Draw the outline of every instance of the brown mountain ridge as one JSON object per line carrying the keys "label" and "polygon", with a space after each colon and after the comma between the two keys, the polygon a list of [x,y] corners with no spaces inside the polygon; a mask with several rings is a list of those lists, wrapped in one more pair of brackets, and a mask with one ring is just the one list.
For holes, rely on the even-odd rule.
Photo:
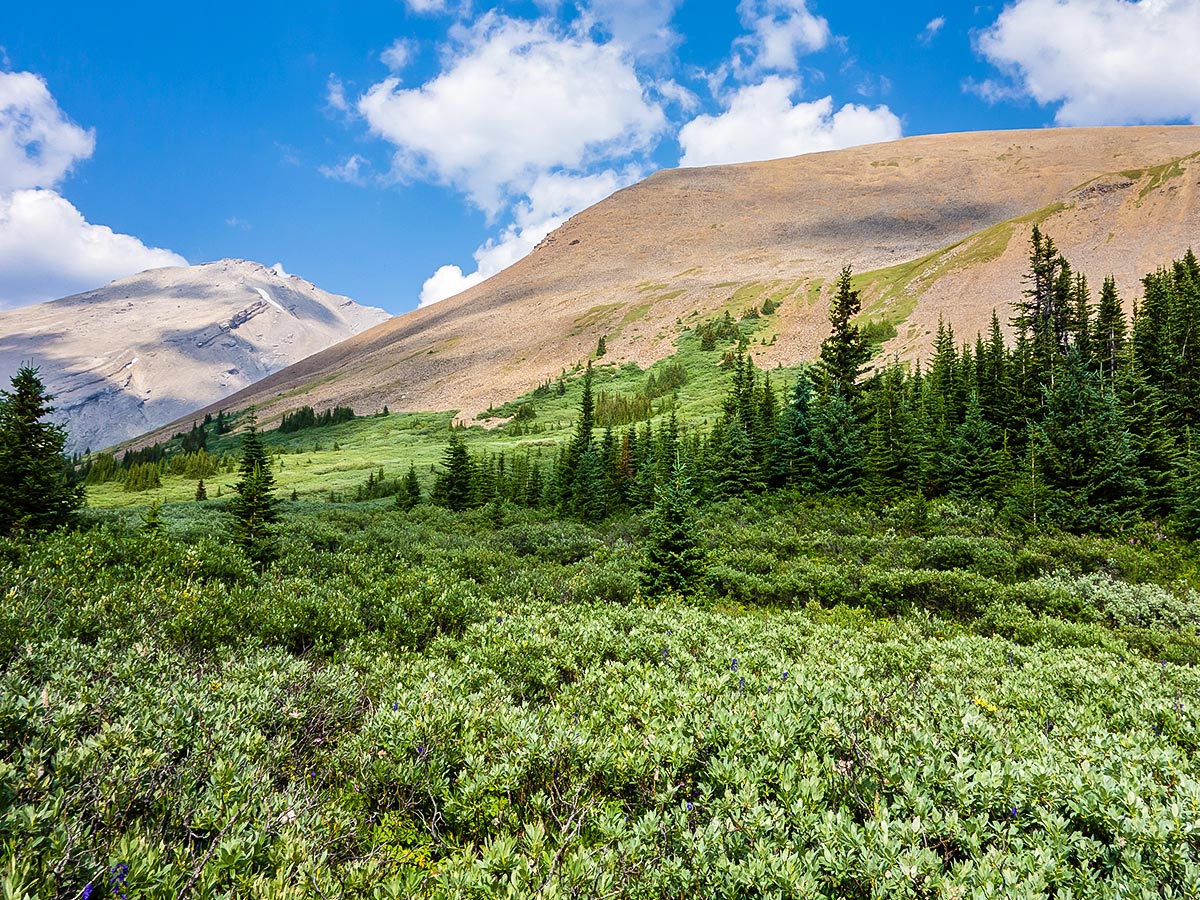
{"label": "brown mountain ridge", "polygon": [[885,356],[911,360],[927,354],[940,317],[964,339],[987,327],[994,307],[1006,322],[1010,302],[1020,295],[1031,228],[1040,223],[1076,268],[1097,281],[1112,273],[1127,303],[1133,301],[1142,275],[1182,254],[1200,235],[1200,126],[1037,130],[937,135],[758,163],[662,171],[574,216],[523,260],[465,293],[386,321],[261,380],[219,404],[232,410],[254,404],[266,424],[295,406],[351,406],[358,410],[459,410],[465,418],[518,395],[587,357],[606,335],[607,362],[635,361],[644,366],[671,354],[679,331],[725,309],[735,313],[769,295],[783,302],[771,324],[773,343],[753,348],[759,366],[813,359],[826,332],[828,287],[844,265],[852,265],[864,298],[864,317],[888,320],[899,332],[885,347]]}

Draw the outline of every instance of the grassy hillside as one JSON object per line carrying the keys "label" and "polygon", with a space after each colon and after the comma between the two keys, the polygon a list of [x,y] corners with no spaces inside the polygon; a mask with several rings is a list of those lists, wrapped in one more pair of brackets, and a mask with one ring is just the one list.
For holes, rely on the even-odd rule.
{"label": "grassy hillside", "polygon": [[[294,490],[300,500],[347,499],[382,467],[386,479],[402,476],[413,464],[426,491],[432,479],[432,468],[441,458],[457,413],[383,413],[332,426],[306,429],[288,434],[273,430],[266,434],[267,445],[276,458],[274,472],[281,496],[289,497]],[[650,378],[674,366],[686,370],[687,382],[653,402],[652,422],[662,422],[669,408],[684,426],[708,426],[720,416],[722,398],[728,389],[729,373],[722,361],[737,341],[726,337],[713,350],[702,350],[695,328],[704,321],[697,315],[675,325],[677,353],[644,371],[633,363],[609,363],[602,357],[594,361],[594,391],[631,399],[644,391]],[[531,391],[481,414],[482,423],[458,431],[472,452],[543,454],[548,463],[575,426],[581,395],[582,367],[577,365],[541,390]],[[164,474],[160,488],[129,492],[119,480],[88,486],[88,505],[99,508],[126,508],[146,506],[155,498],[169,503],[191,501],[196,490],[196,478]],[[747,338],[751,354],[770,344],[774,316],[740,318],[750,309],[759,309],[765,298],[757,296],[734,303],[736,330]],[[204,480],[210,500],[226,496],[239,477],[232,467]],[[211,427],[208,451],[216,456],[238,454],[241,438],[236,431],[219,437]],[[780,394],[794,383],[798,369],[774,368],[769,374]],[[522,422],[510,421],[523,405],[533,411],[535,418]],[[179,451],[179,438],[167,443],[169,452]]]}

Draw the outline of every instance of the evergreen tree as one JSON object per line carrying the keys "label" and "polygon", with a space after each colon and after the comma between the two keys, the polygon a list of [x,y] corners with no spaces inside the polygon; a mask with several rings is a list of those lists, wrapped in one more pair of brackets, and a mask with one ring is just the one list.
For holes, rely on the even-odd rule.
{"label": "evergreen tree", "polygon": [[1002,511],[1005,519],[1012,525],[1021,524],[1037,529],[1043,526],[1047,519],[1048,491],[1042,475],[1038,443],[1032,439],[1026,439],[1028,448],[1019,468],[1012,464],[1013,455],[1006,450],[1001,466],[1009,475],[1003,497]]}
{"label": "evergreen tree", "polygon": [[891,366],[880,377],[873,391],[873,417],[870,440],[868,446],[866,473],[866,491],[876,501],[889,501],[912,491],[917,486],[920,464],[911,414],[904,396],[904,372],[897,366]]}
{"label": "evergreen tree", "polygon": [[207,491],[202,477],[198,481],[194,497],[197,502],[207,501]]}
{"label": "evergreen tree", "polygon": [[585,522],[595,523],[603,520],[607,514],[606,499],[607,495],[605,475],[601,456],[595,448],[589,447],[582,455],[576,468],[571,501],[571,510],[575,518]]}
{"label": "evergreen tree", "polygon": [[685,595],[698,588],[705,574],[705,555],[699,541],[692,513],[692,502],[688,483],[680,467],[676,466],[671,478],[656,488],[654,508],[641,574],[641,585],[647,597],[659,597],[670,594]]}
{"label": "evergreen tree", "polygon": [[461,511],[475,506],[474,473],[470,456],[464,444],[455,431],[451,430],[449,443],[443,453],[442,462],[443,470],[437,474],[431,494],[431,500],[435,503],[455,511]]}
{"label": "evergreen tree", "polygon": [[759,492],[764,486],[761,476],[761,467],[755,459],[750,438],[740,420],[735,418],[714,433],[714,439],[720,442],[716,445],[718,460],[713,476],[714,487],[719,497],[734,497]]}
{"label": "evergreen tree", "polygon": [[230,506],[234,519],[234,536],[249,558],[264,566],[276,553],[274,526],[278,518],[277,500],[274,494],[274,481],[270,461],[262,435],[258,429],[255,415],[252,410],[248,416],[242,443],[242,454],[239,466],[240,479],[234,487],[236,495]]}
{"label": "evergreen tree", "polygon": [[1101,373],[1107,380],[1115,377],[1119,361],[1123,354],[1127,335],[1127,326],[1121,302],[1116,290],[1115,279],[1109,275],[1105,280],[1102,289],[1101,296],[1092,332],[1092,344],[1099,363]]}
{"label": "evergreen tree", "polygon": [[1072,348],[1086,368],[1092,368],[1095,361],[1092,339],[1093,334],[1091,316],[1091,297],[1086,276],[1077,272],[1072,295],[1072,307],[1071,326],[1073,333]]}
{"label": "evergreen tree", "polygon": [[147,534],[154,535],[161,532],[163,525],[161,519],[161,501],[156,498],[151,502],[146,511],[140,514],[140,518],[142,522],[141,530]]}
{"label": "evergreen tree", "polygon": [[1185,538],[1192,541],[1200,539],[1200,447],[1192,446],[1192,435],[1189,428],[1185,434],[1186,444],[1186,451],[1182,458],[1175,486],[1174,510],[1173,521],[1176,531]]}
{"label": "evergreen tree", "polygon": [[592,387],[593,381],[592,367],[589,360],[584,374],[579,413],[574,434],[566,446],[556,471],[559,511],[565,514],[570,513],[575,493],[576,476],[579,465],[584,453],[592,448],[595,423],[595,404]]}
{"label": "evergreen tree", "polygon": [[1047,398],[1047,415],[1044,423],[1035,427],[1033,435],[1047,490],[1047,513],[1057,523],[1073,531],[1112,531],[1122,525],[1139,506],[1144,485],[1135,473],[1135,453],[1113,393],[1102,389],[1097,375],[1087,372],[1077,354],[1071,353],[1062,367]]}
{"label": "evergreen tree", "polygon": [[809,449],[811,441],[811,426],[812,384],[806,370],[801,372],[791,392],[787,404],[779,417],[771,455],[770,482],[773,487],[801,484],[807,475],[809,463]]}
{"label": "evergreen tree", "polygon": [[75,482],[63,452],[66,440],[65,429],[47,420],[54,409],[34,367],[21,366],[11,380],[11,390],[0,392],[0,536],[25,531],[45,531],[69,523],[84,500],[83,485]]}
{"label": "evergreen tree", "polygon": [[870,359],[871,352],[868,340],[858,327],[852,324],[852,320],[861,311],[861,299],[858,291],[853,289],[850,266],[845,266],[840,274],[834,296],[830,302],[829,316],[832,332],[822,343],[820,351],[820,362],[824,385],[824,393],[836,392],[845,398],[852,398],[857,394],[856,382],[864,364]]}
{"label": "evergreen tree", "polygon": [[963,421],[956,429],[946,459],[946,482],[949,494],[959,498],[977,500],[990,497],[996,487],[998,467],[994,430],[983,415],[982,405],[973,396],[969,401]]}
{"label": "evergreen tree", "polygon": [[850,403],[838,393],[834,393],[829,399],[815,406],[812,421],[810,452],[809,488],[814,491],[832,495],[849,495],[859,490],[864,476],[866,440],[863,426]]}
{"label": "evergreen tree", "polygon": [[409,510],[420,504],[422,497],[418,478],[414,464],[410,463],[410,467],[401,484],[401,489],[396,495],[395,504],[402,509]]}

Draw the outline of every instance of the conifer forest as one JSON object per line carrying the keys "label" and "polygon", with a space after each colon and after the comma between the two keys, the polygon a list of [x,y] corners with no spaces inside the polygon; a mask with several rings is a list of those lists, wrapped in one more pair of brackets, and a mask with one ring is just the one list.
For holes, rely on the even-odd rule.
{"label": "conifer forest", "polygon": [[1200,896],[1200,523],[1200,262],[1192,252],[1145,275],[1137,302],[1123,302],[1112,278],[1091,282],[1035,227],[1015,305],[998,297],[988,332],[961,336],[942,324],[926,360],[904,365],[879,351],[894,327],[865,317],[852,271],[844,269],[830,290],[829,334],[812,364],[762,371],[753,360],[776,300],[681,324],[677,354],[646,369],[616,363],[602,334],[591,358],[488,412],[488,430],[441,414],[296,407],[280,421],[229,408],[156,445],[64,458],[65,436],[35,369],[22,367],[0,398],[0,898],[947,898],[1186,898]]}

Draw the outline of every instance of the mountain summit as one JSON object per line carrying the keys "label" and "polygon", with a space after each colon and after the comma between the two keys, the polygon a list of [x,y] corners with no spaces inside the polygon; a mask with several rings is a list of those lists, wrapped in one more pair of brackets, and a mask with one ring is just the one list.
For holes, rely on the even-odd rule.
{"label": "mountain summit", "polygon": [[143,433],[244,388],[266,376],[389,318],[388,313],[321,290],[303,279],[253,262],[229,259],[196,266],[152,269],[95,290],[47,303],[0,312],[0,375],[12,374],[22,362],[36,365],[69,431],[69,450],[99,449]]}

